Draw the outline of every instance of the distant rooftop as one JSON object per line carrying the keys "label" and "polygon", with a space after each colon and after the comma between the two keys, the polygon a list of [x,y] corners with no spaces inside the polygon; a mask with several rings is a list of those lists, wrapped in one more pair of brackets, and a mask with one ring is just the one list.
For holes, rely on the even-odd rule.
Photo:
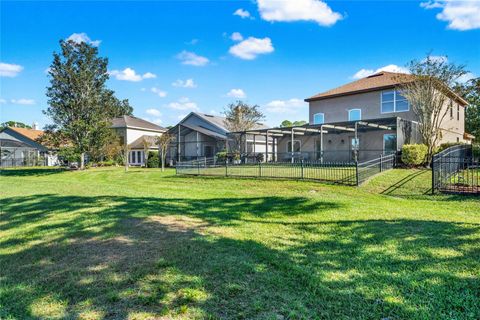
{"label": "distant rooftop", "polygon": [[40,130],[31,129],[27,128],[11,127],[6,127],[34,141],[42,135],[43,135],[44,131]]}
{"label": "distant rooftop", "polygon": [[137,128],[147,130],[164,132],[168,130],[164,128],[148,121],[132,116],[124,115],[124,116],[112,119],[112,128]]}

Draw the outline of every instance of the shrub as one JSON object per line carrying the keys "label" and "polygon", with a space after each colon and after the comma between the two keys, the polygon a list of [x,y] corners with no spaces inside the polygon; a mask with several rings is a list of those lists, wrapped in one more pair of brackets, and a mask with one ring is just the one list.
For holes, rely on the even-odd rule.
{"label": "shrub", "polygon": [[257,153],[255,156],[256,161],[259,162],[263,162],[264,158],[264,154],[262,153]]}
{"label": "shrub", "polygon": [[480,144],[475,144],[472,146],[473,152],[473,154],[474,158],[479,159],[480,159]]}
{"label": "shrub", "polygon": [[427,146],[423,144],[413,144],[409,145],[407,144],[402,147],[402,154],[401,159],[404,164],[410,166],[419,166],[425,163],[426,158],[428,150]]}
{"label": "shrub", "polygon": [[216,155],[217,159],[217,161],[225,161],[227,157],[227,153],[226,151],[222,151],[220,153],[219,151]]}
{"label": "shrub", "polygon": [[149,168],[158,168],[160,163],[160,161],[158,151],[149,151],[148,155],[147,166]]}
{"label": "shrub", "polygon": [[100,167],[104,167],[115,166],[117,163],[113,160],[107,160],[105,161],[101,161],[97,163],[97,166]]}

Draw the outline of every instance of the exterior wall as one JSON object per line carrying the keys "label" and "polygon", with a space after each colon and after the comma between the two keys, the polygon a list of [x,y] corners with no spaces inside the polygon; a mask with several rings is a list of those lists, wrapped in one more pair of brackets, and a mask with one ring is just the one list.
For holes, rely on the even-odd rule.
{"label": "exterior wall", "polygon": [[397,117],[415,121],[416,117],[411,107],[409,111],[404,112],[382,113],[381,110],[381,94],[382,90],[378,91],[375,91],[327,99],[309,102],[309,120],[310,124],[313,124],[313,115],[320,112],[325,114],[325,118],[324,119],[325,123],[339,122],[348,121],[348,110],[353,109],[361,109],[361,115],[362,119],[371,119]]}
{"label": "exterior wall", "polygon": [[[324,113],[324,119],[325,123],[348,121],[348,110],[353,109],[361,109],[361,115],[362,119],[373,119],[393,117],[399,117],[406,120],[415,121],[419,121],[411,107],[409,111],[403,112],[381,113],[381,93],[384,91],[390,91],[393,89],[387,89],[345,96],[310,102],[309,107],[309,121],[313,125],[313,116],[317,113]],[[468,142],[463,139],[465,127],[465,108],[456,102],[448,98],[443,111],[448,113],[442,124],[443,138],[439,143],[452,142]],[[453,116],[450,118],[450,102],[453,106]],[[457,107],[458,109],[458,117],[457,114]]]}
{"label": "exterior wall", "polygon": [[159,136],[162,134],[159,132],[146,130],[142,130],[138,129],[127,128],[127,144],[129,144],[133,142],[137,139],[144,135],[153,136]]}

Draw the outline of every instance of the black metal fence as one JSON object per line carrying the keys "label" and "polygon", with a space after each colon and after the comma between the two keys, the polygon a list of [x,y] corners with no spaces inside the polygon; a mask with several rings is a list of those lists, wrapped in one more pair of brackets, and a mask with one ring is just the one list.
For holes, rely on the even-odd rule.
{"label": "black metal fence", "polygon": [[41,157],[42,158],[12,158],[0,159],[0,168],[17,167],[41,166],[46,166],[46,159]]}
{"label": "black metal fence", "polygon": [[375,174],[393,168],[395,163],[395,155],[389,155],[387,156],[381,156],[376,159],[364,162],[335,162],[307,161],[303,160],[295,161],[269,162],[256,161],[255,159],[245,162],[238,160],[228,161],[222,160],[220,161],[216,158],[205,158],[191,161],[177,162],[176,169],[177,174],[190,175],[215,176],[252,177],[299,179],[314,180],[346,185],[359,185]]}
{"label": "black metal fence", "polygon": [[437,191],[449,193],[475,194],[480,195],[480,163],[479,159],[475,159],[473,154],[471,145],[457,145],[446,149],[433,157],[432,164],[432,194]]}

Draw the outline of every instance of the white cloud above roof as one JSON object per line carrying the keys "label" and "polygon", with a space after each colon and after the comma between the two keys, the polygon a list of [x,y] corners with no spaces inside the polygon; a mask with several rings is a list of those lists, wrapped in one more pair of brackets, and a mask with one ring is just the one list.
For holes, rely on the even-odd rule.
{"label": "white cloud above roof", "polygon": [[333,25],[342,18],[341,14],[332,10],[324,1],[316,0],[300,0],[290,1],[268,0],[258,0],[257,2],[260,15],[264,20],[274,22],[312,21],[317,23],[322,26],[329,26]]}
{"label": "white cloud above roof", "polygon": [[274,50],[271,39],[267,37],[262,39],[253,37],[250,37],[236,44],[229,49],[229,53],[241,59],[247,60],[251,60],[255,59],[259,55],[272,53]]}
{"label": "white cloud above roof", "polygon": [[361,69],[351,76],[351,78],[355,79],[359,79],[364,78],[373,74],[383,71],[393,72],[398,73],[409,73],[409,71],[407,68],[399,66],[394,64],[390,64],[377,69],[376,70],[372,69]]}
{"label": "white cloud above roof", "polygon": [[0,77],[15,77],[24,69],[23,66],[15,64],[12,64],[0,62]]}
{"label": "white cloud above roof", "polygon": [[12,99],[9,101],[13,104],[26,105],[33,105],[35,104],[35,100],[31,99],[22,98],[20,99]]}
{"label": "white cloud above roof", "polygon": [[151,93],[152,92],[158,95],[159,97],[163,98],[167,96],[167,92],[156,87],[152,87],[151,89]]}
{"label": "white cloud above roof", "polygon": [[199,109],[196,103],[191,101],[190,100],[188,97],[183,97],[178,100],[179,101],[169,103],[168,106],[169,108],[177,110],[184,110],[199,111]]}
{"label": "white cloud above roof", "polygon": [[145,111],[145,112],[150,115],[152,116],[159,117],[162,115],[160,111],[158,109],[154,108],[150,108]]}
{"label": "white cloud above roof", "polygon": [[293,99],[285,100],[274,100],[270,102],[265,105],[266,109],[268,112],[277,113],[296,113],[299,109],[306,108],[308,105],[301,99],[295,98],[291,98]]}
{"label": "white cloud above roof", "polygon": [[435,17],[439,20],[448,22],[447,28],[450,29],[462,31],[471,30],[480,28],[480,1],[470,0],[464,1],[442,0],[437,1],[430,1],[421,3],[420,6],[426,9],[442,9]]}

